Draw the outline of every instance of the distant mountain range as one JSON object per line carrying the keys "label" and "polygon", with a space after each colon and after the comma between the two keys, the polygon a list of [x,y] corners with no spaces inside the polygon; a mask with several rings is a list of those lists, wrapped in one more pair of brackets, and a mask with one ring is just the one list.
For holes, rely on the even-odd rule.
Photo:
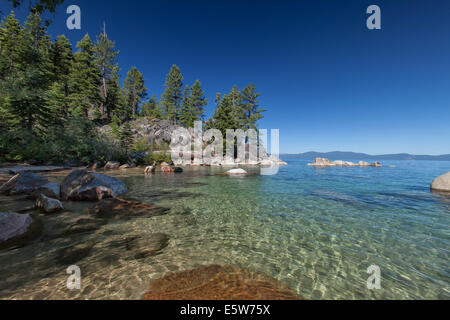
{"label": "distant mountain range", "polygon": [[333,152],[324,153],[316,152],[310,152],[295,154],[281,154],[279,158],[286,159],[304,159],[311,160],[317,157],[326,158],[333,160],[427,160],[446,161],[450,161],[450,154],[440,155],[435,156],[431,155],[414,155],[402,153],[403,154],[372,155],[360,153],[335,151]]}

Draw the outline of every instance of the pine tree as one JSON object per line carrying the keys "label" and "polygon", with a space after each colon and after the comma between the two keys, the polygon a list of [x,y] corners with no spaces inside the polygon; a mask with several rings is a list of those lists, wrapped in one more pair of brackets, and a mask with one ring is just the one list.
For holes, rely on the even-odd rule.
{"label": "pine tree", "polygon": [[191,102],[191,90],[188,85],[186,85],[183,96],[183,101],[180,110],[179,117],[179,121],[181,125],[187,128],[192,128],[194,125],[195,120],[197,120],[197,117],[195,111]]}
{"label": "pine tree", "polygon": [[232,89],[228,96],[229,102],[231,105],[232,113],[232,117],[237,129],[244,129],[245,127],[245,116],[242,103],[242,99],[240,91],[239,91],[237,86],[235,85]]}
{"label": "pine tree", "polygon": [[213,116],[212,126],[216,129],[220,130],[224,137],[226,137],[226,130],[231,129],[235,130],[240,128],[240,125],[238,121],[236,121],[234,108],[233,103],[233,97],[230,95],[226,95],[222,96],[218,95],[216,99],[217,107]]}
{"label": "pine tree", "polygon": [[[52,75],[52,71],[51,62],[49,57],[50,41],[45,28],[40,17],[36,12],[29,15],[24,27],[20,31],[20,35],[10,40],[15,41],[16,49],[12,50],[11,54],[15,55],[14,62],[6,60],[7,65],[5,70],[2,66],[2,70],[6,76],[2,81],[7,99],[6,107],[11,118],[15,118],[15,124],[28,130],[29,133],[34,133],[38,134],[44,130],[47,126],[51,116],[46,104],[46,92],[51,85]],[[13,27],[13,32],[15,36],[17,30],[14,18],[9,19],[9,26]],[[5,53],[8,54],[8,42]],[[10,30],[2,30],[7,34]]]}
{"label": "pine tree", "polygon": [[124,92],[129,109],[130,115],[131,117],[135,117],[137,115],[139,106],[142,100],[147,94],[147,89],[145,85],[142,73],[138,71],[137,67],[132,67],[128,73],[126,78],[124,82]]}
{"label": "pine tree", "polygon": [[[51,45],[50,52],[50,59],[53,67],[52,74],[53,72],[52,79],[53,83],[49,93],[47,96],[47,102],[55,119],[58,118],[64,118],[68,116],[69,112],[69,103],[68,99],[69,91],[69,79],[71,68],[73,61],[72,47],[68,39],[63,35],[58,37],[56,41]],[[55,102],[51,100],[55,98]],[[57,115],[53,114],[57,111]]]}
{"label": "pine tree", "polygon": [[201,88],[201,84],[199,80],[196,80],[194,84],[191,89],[190,103],[192,106],[195,112],[196,118],[195,120],[202,120],[203,122],[204,118],[205,109],[204,107],[208,105],[208,100],[209,99],[205,98],[205,94]]}
{"label": "pine tree", "polygon": [[183,85],[183,77],[181,73],[179,68],[175,65],[173,65],[170,70],[166,78],[165,86],[166,88],[162,96],[161,102],[161,106],[163,110],[164,114],[164,118],[169,120],[176,124],[178,123],[179,111],[182,100],[182,94],[181,89]]}
{"label": "pine tree", "polygon": [[106,26],[104,26],[103,32],[98,36],[94,47],[95,61],[98,67],[100,72],[101,82],[101,88],[100,92],[101,100],[100,108],[99,112],[102,119],[108,118],[108,114],[110,114],[112,110],[107,110],[108,86],[111,80],[114,71],[117,71],[117,58],[119,51],[114,49],[116,43],[108,39],[106,32]]}
{"label": "pine tree", "polygon": [[72,65],[70,77],[69,95],[69,99],[72,113],[77,116],[82,116],[89,117],[89,112],[93,113],[93,111],[98,110],[101,98],[99,93],[100,81],[100,73],[95,63],[94,50],[93,44],[88,34],[86,34],[84,38],[77,44],[78,51],[74,55],[74,61]]}
{"label": "pine tree", "polygon": [[107,82],[107,97],[105,102],[106,110],[106,116],[109,121],[114,115],[115,115],[123,121],[127,118],[127,108],[125,98],[123,93],[119,82],[120,76],[118,67],[114,67],[111,71],[110,77]]}
{"label": "pine tree", "polygon": [[264,117],[261,113],[268,111],[260,108],[258,104],[259,103],[258,99],[260,95],[259,93],[256,93],[256,88],[252,83],[248,87],[244,88],[241,92],[241,96],[242,106],[245,116],[243,122],[245,129],[257,129],[257,122]]}
{"label": "pine tree", "polygon": [[152,95],[150,99],[143,104],[141,109],[140,116],[149,117],[151,117],[157,119],[161,119],[162,115],[155,95]]}
{"label": "pine tree", "polygon": [[23,41],[23,32],[21,27],[13,12],[5,18],[0,27],[0,118],[0,130],[5,131],[20,124],[20,119],[14,114],[14,110],[11,105],[10,99],[17,90],[18,84],[20,77],[19,73],[21,65],[22,57],[21,51],[24,45]]}
{"label": "pine tree", "polygon": [[124,151],[127,156],[128,156],[130,150],[131,150],[133,142],[133,135],[130,124],[129,122],[125,122],[125,123],[119,131],[119,141],[121,149]]}

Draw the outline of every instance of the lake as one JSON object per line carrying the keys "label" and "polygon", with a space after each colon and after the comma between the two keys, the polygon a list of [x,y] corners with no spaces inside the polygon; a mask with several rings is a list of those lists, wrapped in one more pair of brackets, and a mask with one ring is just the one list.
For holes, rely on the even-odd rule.
{"label": "lake", "polygon": [[[265,176],[257,174],[244,177],[230,177],[219,174],[225,169],[205,167],[187,168],[183,174],[158,174],[146,176],[139,170],[113,171],[106,173],[124,180],[130,190],[123,199],[145,202],[169,209],[165,215],[111,222],[94,232],[74,235],[64,235],[65,227],[76,222],[91,203],[64,203],[67,211],[57,215],[43,216],[43,236],[22,248],[0,252],[0,299],[136,299],[141,297],[151,281],[169,273],[212,264],[234,264],[276,278],[307,299],[450,299],[450,195],[431,193],[429,187],[434,178],[450,171],[450,162],[416,161],[383,161],[383,168],[361,167],[346,167],[316,168],[307,166],[308,160],[292,160],[275,175]],[[163,232],[170,239],[159,254],[140,259],[125,259],[113,244],[126,236],[144,236]],[[83,247],[88,242],[91,249],[75,251],[76,263],[82,270],[82,290],[70,292],[66,287],[68,265],[60,262],[61,250]],[[13,211],[33,204],[25,200],[0,196],[0,211]],[[370,275],[366,270],[373,265],[379,266],[381,273],[381,290],[368,290],[366,282]],[[52,173],[49,178],[61,182],[60,173]],[[259,169],[248,169],[256,174]]]}

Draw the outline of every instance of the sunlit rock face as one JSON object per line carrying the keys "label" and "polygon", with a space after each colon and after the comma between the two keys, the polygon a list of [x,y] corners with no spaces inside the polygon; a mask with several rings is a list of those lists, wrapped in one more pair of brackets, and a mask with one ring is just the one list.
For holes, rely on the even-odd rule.
{"label": "sunlit rock face", "polygon": [[170,274],[153,282],[150,287],[148,292],[143,297],[144,300],[298,300],[302,299],[301,297],[278,281],[274,279],[259,273],[250,271],[236,266],[227,266],[211,265],[188,271]]}
{"label": "sunlit rock face", "polygon": [[431,186],[431,189],[435,191],[450,192],[450,172],[447,173],[439,177],[434,180]]}

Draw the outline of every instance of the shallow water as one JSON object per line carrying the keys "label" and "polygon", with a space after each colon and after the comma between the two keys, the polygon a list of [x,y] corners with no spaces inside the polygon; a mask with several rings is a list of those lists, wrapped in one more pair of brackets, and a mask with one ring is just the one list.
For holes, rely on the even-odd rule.
{"label": "shallow water", "polygon": [[[167,215],[109,223],[96,232],[72,235],[64,234],[64,228],[76,221],[90,204],[82,203],[66,203],[68,211],[58,215],[42,217],[44,225],[43,236],[23,248],[0,252],[0,299],[68,299],[135,299],[140,297],[152,280],[174,271],[188,270],[202,265],[217,264],[233,264],[274,277],[296,291],[306,299],[450,299],[450,271],[449,254],[450,196],[429,192],[429,185],[435,177],[450,171],[450,162],[412,161],[385,161],[383,168],[314,168],[306,166],[307,161],[292,160],[275,176],[253,175],[242,179],[219,175],[222,170],[214,168],[189,168],[182,174],[144,176],[141,171],[131,170],[108,173],[123,179],[130,189],[124,199],[145,202],[170,209]],[[170,239],[167,247],[158,255],[136,260],[125,259],[111,242],[135,235],[150,235],[155,233],[166,233]],[[86,244],[92,249],[74,263],[82,269],[82,291],[69,291],[66,287],[66,265],[58,258],[62,249]],[[365,284],[369,275],[366,271],[371,264],[381,267],[381,290],[369,290]],[[14,210],[30,203],[0,196],[0,211]],[[61,180],[56,172],[51,179]]]}

